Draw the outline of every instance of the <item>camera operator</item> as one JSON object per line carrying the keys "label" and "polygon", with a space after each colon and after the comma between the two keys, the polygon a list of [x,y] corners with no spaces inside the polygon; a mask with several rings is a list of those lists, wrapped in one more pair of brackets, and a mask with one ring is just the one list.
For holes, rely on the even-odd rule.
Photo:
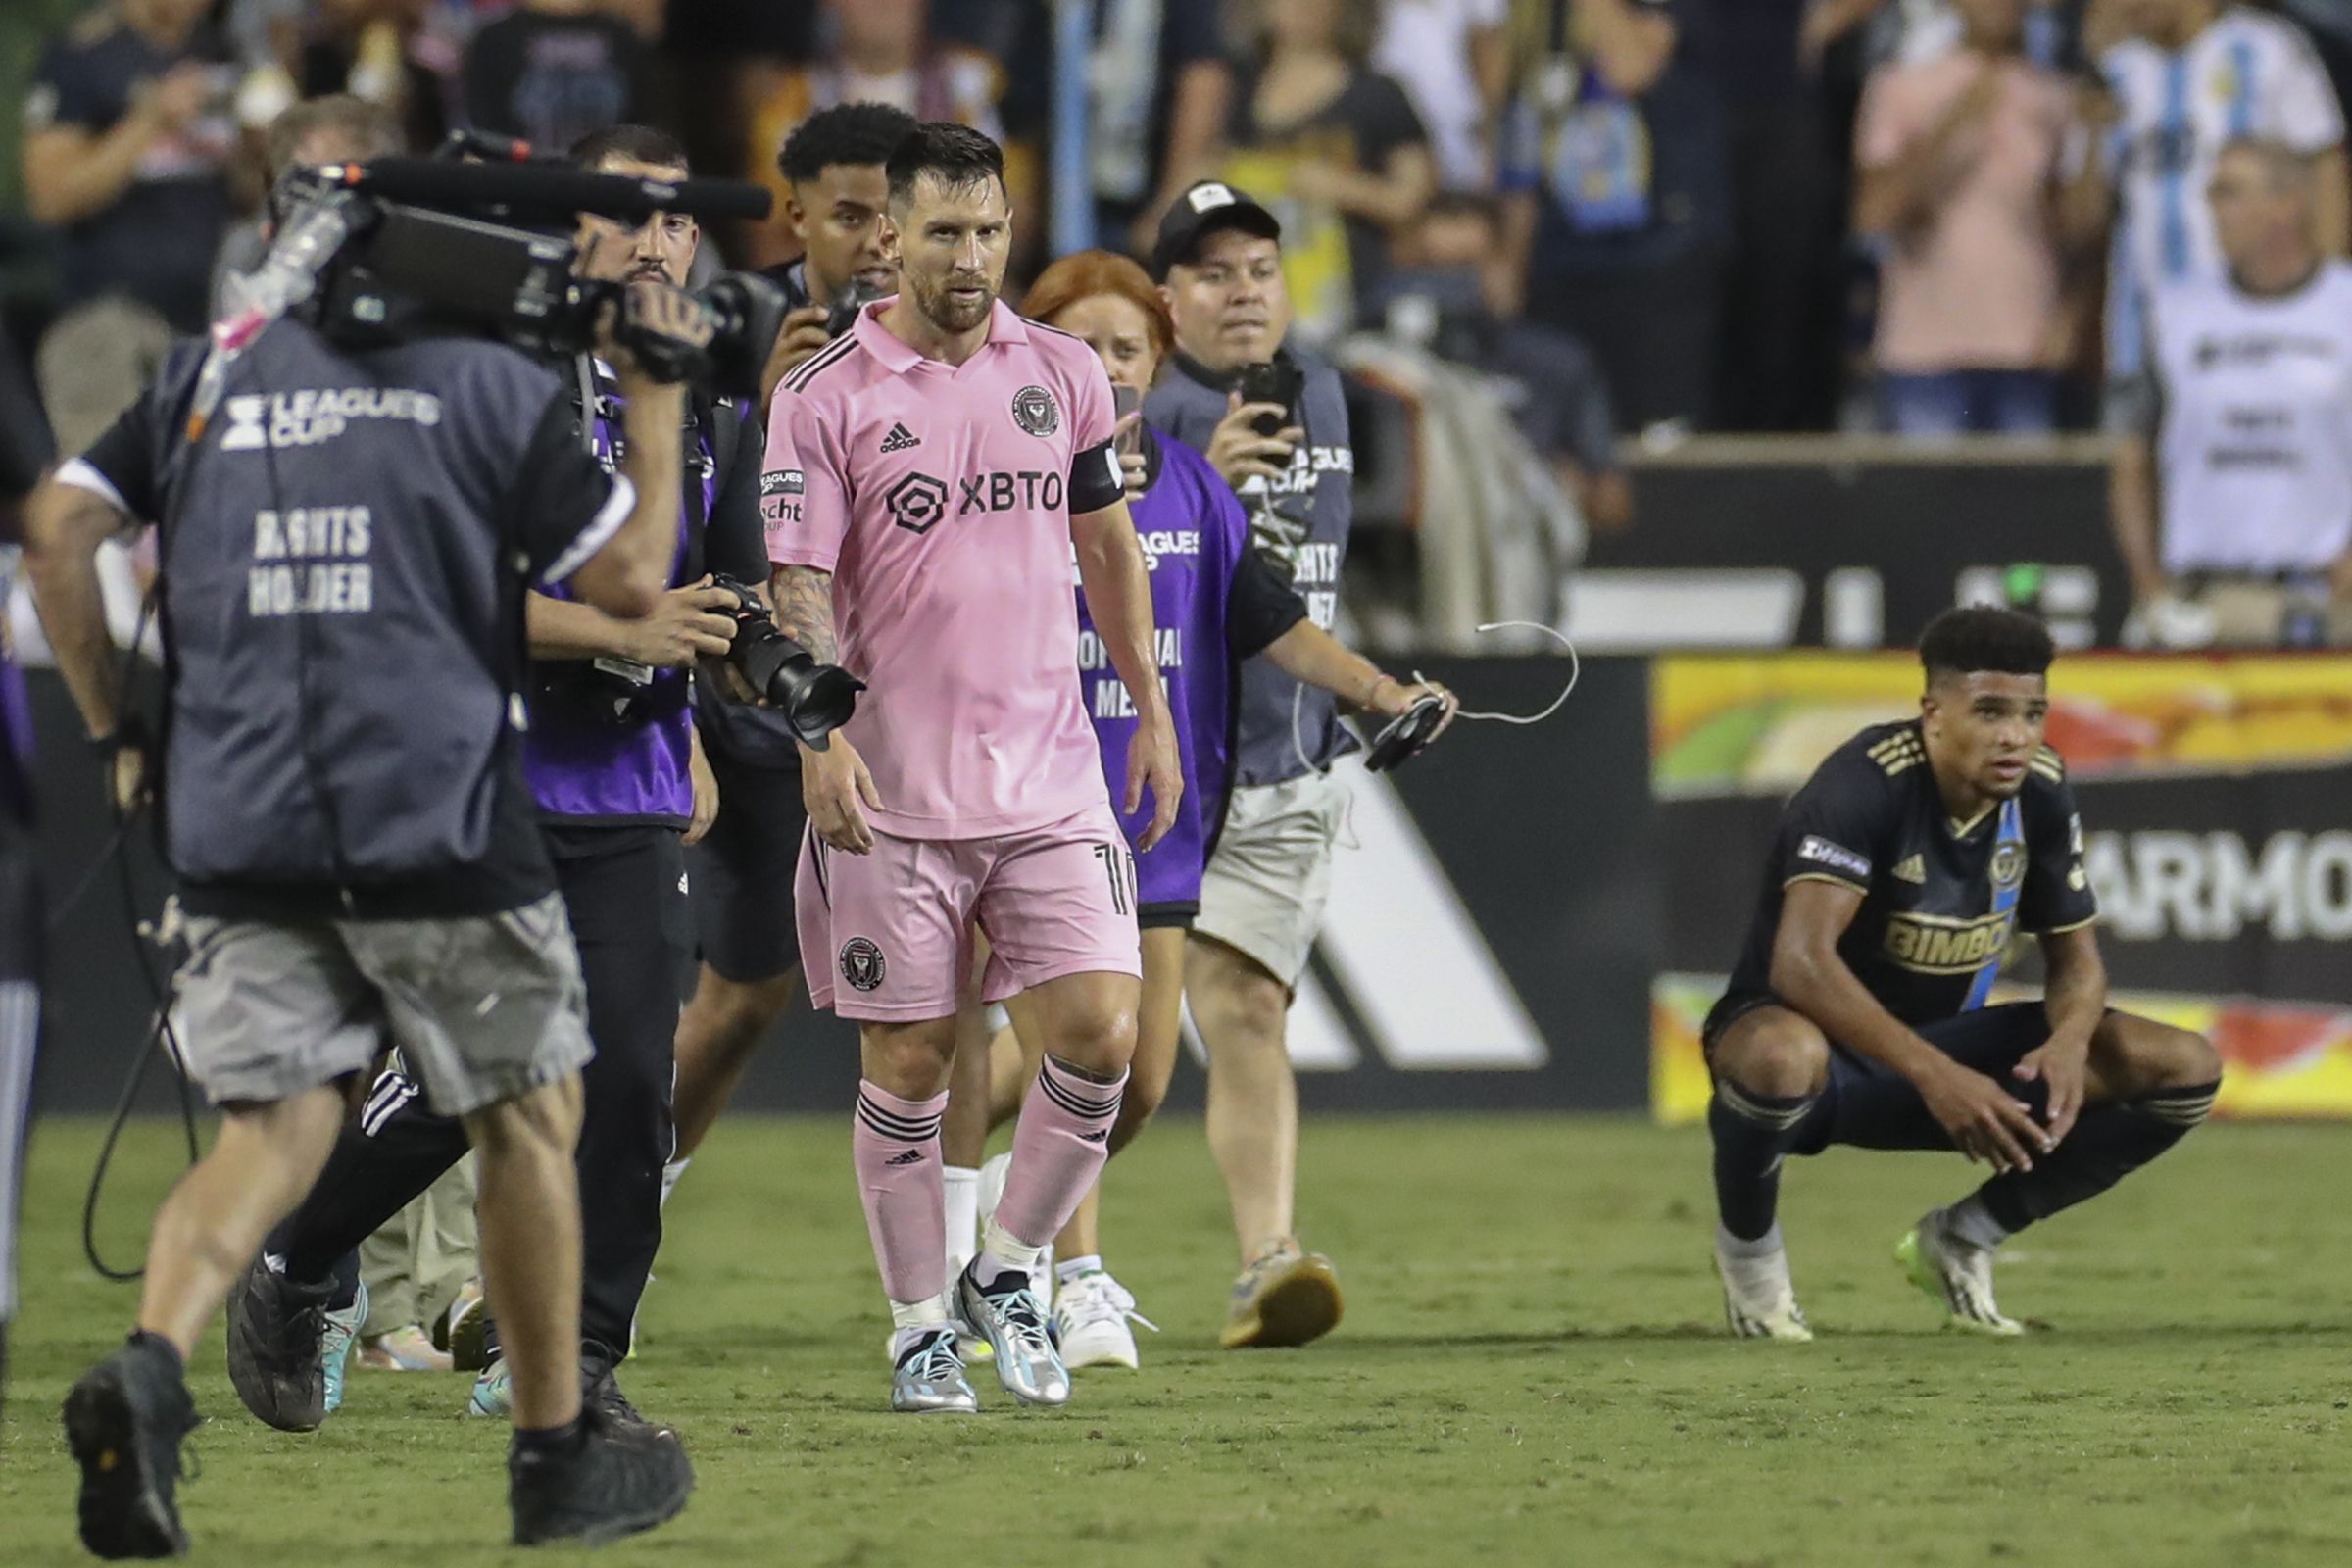
{"label": "camera operator", "polygon": [[[1243,664],[1237,719],[1235,789],[1203,879],[1185,969],[1185,994],[1209,1056],[1208,1126],[1229,1192],[1244,1267],[1222,1339],[1227,1348],[1302,1344],[1329,1331],[1342,1313],[1340,1291],[1328,1258],[1303,1252],[1293,1233],[1298,1098],[1285,1041],[1285,1016],[1307,961],[1328,895],[1332,850],[1347,808],[1347,789],[1328,769],[1354,742],[1340,725],[1332,694],[1301,683],[1260,655]],[[1203,453],[1250,512],[1253,545],[1298,592],[1317,627],[1332,626],[1351,514],[1353,459],[1341,381],[1330,365],[1285,345],[1292,311],[1282,275],[1279,223],[1262,205],[1213,180],[1191,186],[1163,216],[1151,269],[1171,310],[1178,353],[1143,408],[1147,422]],[[1295,387],[1276,403],[1254,395],[1264,385]]]}
{"label": "camera operator", "polygon": [[782,144],[777,161],[787,188],[786,220],[804,247],[804,257],[764,274],[782,286],[791,309],[762,377],[762,408],[783,376],[846,330],[858,305],[895,293],[898,277],[882,242],[888,193],[885,167],[891,149],[918,126],[913,117],[888,104],[861,102],[837,105],[808,116]]}
{"label": "camera operator", "polygon": [[[578,941],[595,1059],[587,1067],[578,1165],[584,1244],[578,1358],[581,1387],[609,1418],[640,1422],[611,1374],[628,1352],[635,1314],[659,1242],[662,1168],[671,1154],[672,1040],[691,943],[681,834],[693,837],[716,809],[694,741],[692,672],[699,661],[726,655],[736,631],[729,589],[710,583],[704,568],[742,575],[765,553],[756,488],[763,436],[748,410],[724,400],[695,413],[692,446],[673,504],[667,589],[645,617],[622,620],[556,592],[532,594],[526,611],[534,672],[524,761],[546,845]],[[454,1164],[465,1146],[452,1126],[393,1082],[381,1083],[311,1197],[270,1239],[283,1273],[257,1266],[232,1304],[232,1381],[256,1417],[286,1430],[312,1430],[338,1404],[347,1335],[327,1340],[304,1307],[321,1300],[345,1322],[354,1314],[348,1252]],[[693,220],[661,212],[636,230],[594,217],[582,219],[580,274],[612,281],[674,283],[684,278],[700,241]],[[565,367],[577,386],[574,437],[609,465],[638,442],[635,399],[593,360]],[[585,171],[677,181],[688,176],[684,149],[665,132],[625,124],[592,134],[574,152]],[[469,1407],[478,1415],[503,1414],[510,1396],[508,1361],[493,1358],[474,1386]]]}
{"label": "camera operator", "polygon": [[[201,341],[176,348],[149,392],[34,497],[28,550],[37,602],[67,682],[127,806],[142,786],[139,736],[123,706],[99,598],[95,555],[103,539],[141,519],[160,523],[171,675],[161,816],[193,954],[178,982],[187,1070],[223,1114],[218,1141],[158,1212],[134,1335],[76,1384],[64,1408],[68,1441],[83,1474],[79,1515],[84,1544],[105,1558],[185,1551],[175,1494],[182,1440],[198,1425],[184,1359],[272,1225],[310,1189],[336,1143],[350,1083],[371,1067],[387,1034],[479,1152],[484,1264],[514,1361],[509,1503],[516,1542],[606,1536],[653,1527],[684,1507],[693,1474],[673,1432],[619,1424],[581,1401],[576,1363],[580,1227],[572,1154],[589,1045],[579,959],[522,774],[523,592],[527,582],[564,586],[609,614],[639,617],[655,610],[674,553],[683,393],[613,351],[628,408],[624,478],[614,481],[581,448],[560,377],[513,348],[435,327],[430,302],[391,294],[364,330],[325,311],[270,319],[220,362]],[[627,300],[631,340],[663,355],[712,340],[710,313],[673,288],[641,282]]]}
{"label": "camera operator", "polygon": [[[696,990],[677,1026],[675,1109],[678,1152],[666,1179],[673,1186],[710,1126],[725,1107],[752,1057],[794,999],[800,975],[792,892],[806,821],[797,743],[769,712],[723,700],[711,682],[698,688],[698,718],[718,787],[718,820],[689,858],[702,960]],[[853,103],[822,110],[806,120],[785,142],[778,159],[790,191],[786,215],[807,249],[802,259],[765,274],[782,286],[792,309],[762,376],[764,401],[784,375],[844,331],[858,305],[896,292],[896,271],[880,242],[889,189],[885,166],[890,150],[917,126],[911,116],[884,104]]]}

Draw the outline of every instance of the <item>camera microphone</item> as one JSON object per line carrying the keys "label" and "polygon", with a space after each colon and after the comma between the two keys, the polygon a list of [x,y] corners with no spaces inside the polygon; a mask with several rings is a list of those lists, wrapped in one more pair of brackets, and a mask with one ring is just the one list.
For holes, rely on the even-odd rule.
{"label": "camera microphone", "polygon": [[658,210],[705,220],[766,219],[773,205],[771,192],[749,182],[704,178],[673,181],[579,172],[567,165],[545,162],[479,164],[419,157],[384,157],[363,164],[328,166],[319,172],[329,184],[353,191],[443,210],[500,206],[567,222],[574,214],[585,212],[640,223]]}

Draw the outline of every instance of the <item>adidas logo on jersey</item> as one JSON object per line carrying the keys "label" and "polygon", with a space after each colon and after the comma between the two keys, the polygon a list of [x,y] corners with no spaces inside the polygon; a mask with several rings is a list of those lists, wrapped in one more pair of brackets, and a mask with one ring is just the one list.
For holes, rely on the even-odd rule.
{"label": "adidas logo on jersey", "polygon": [[1897,863],[1890,874],[1896,879],[1916,885],[1925,885],[1927,880],[1923,854],[1914,854]]}
{"label": "adidas logo on jersey", "polygon": [[919,445],[919,439],[901,422],[896,421],[880,447],[881,454],[889,454],[910,449]]}

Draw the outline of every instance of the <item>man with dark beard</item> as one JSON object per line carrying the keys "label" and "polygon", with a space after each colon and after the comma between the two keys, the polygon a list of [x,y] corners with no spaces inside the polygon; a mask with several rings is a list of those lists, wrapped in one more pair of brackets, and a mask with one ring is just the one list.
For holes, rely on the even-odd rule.
{"label": "man with dark beard", "polygon": [[[795,890],[803,956],[813,1003],[860,1023],[862,1063],[852,1154],[895,1327],[894,1409],[973,1411],[955,1330],[989,1340],[1001,1383],[1022,1404],[1059,1405],[1070,1392],[1028,1273],[1101,1173],[1135,1044],[1141,977],[1134,868],[1072,671],[1080,662],[1072,560],[1095,618],[1095,644],[1126,684],[1139,720],[1127,766],[1126,810],[1154,803],[1142,851],[1167,834],[1182,792],[1175,729],[1158,676],[1144,551],[1124,502],[1110,387],[1099,360],[1078,338],[1026,321],[999,301],[1012,236],[1001,149],[967,127],[932,122],[900,143],[888,158],[889,240],[903,292],[861,312],[852,330],[787,375],[776,392],[760,487],[778,625],[823,662],[843,662],[871,683],[874,699],[822,750],[803,750],[803,786],[812,829]],[[1045,1050],[1040,1075],[1020,1113],[1005,1190],[979,1255],[954,1283],[947,1278],[940,1126],[976,923],[993,949],[980,984],[988,1002],[1026,994]]]}

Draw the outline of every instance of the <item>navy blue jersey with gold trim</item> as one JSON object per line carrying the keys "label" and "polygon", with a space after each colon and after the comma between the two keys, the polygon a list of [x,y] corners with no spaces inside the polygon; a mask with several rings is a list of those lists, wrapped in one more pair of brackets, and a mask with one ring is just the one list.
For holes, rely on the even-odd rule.
{"label": "navy blue jersey with gold trim", "polygon": [[1812,878],[1853,888],[1864,900],[1838,946],[1842,960],[1880,1003],[1906,1024],[1919,1025],[1981,1006],[2015,934],[2070,930],[2095,919],[2096,906],[2082,863],[2082,828],[2061,759],[2046,745],[2035,754],[2019,796],[1963,824],[1949,818],[1927,759],[1920,724],[1916,720],[1866,729],[1824,761],[1790,803],[1778,830],[1748,938],[1725,1001],[1768,998],[1772,951],[1787,886]]}

